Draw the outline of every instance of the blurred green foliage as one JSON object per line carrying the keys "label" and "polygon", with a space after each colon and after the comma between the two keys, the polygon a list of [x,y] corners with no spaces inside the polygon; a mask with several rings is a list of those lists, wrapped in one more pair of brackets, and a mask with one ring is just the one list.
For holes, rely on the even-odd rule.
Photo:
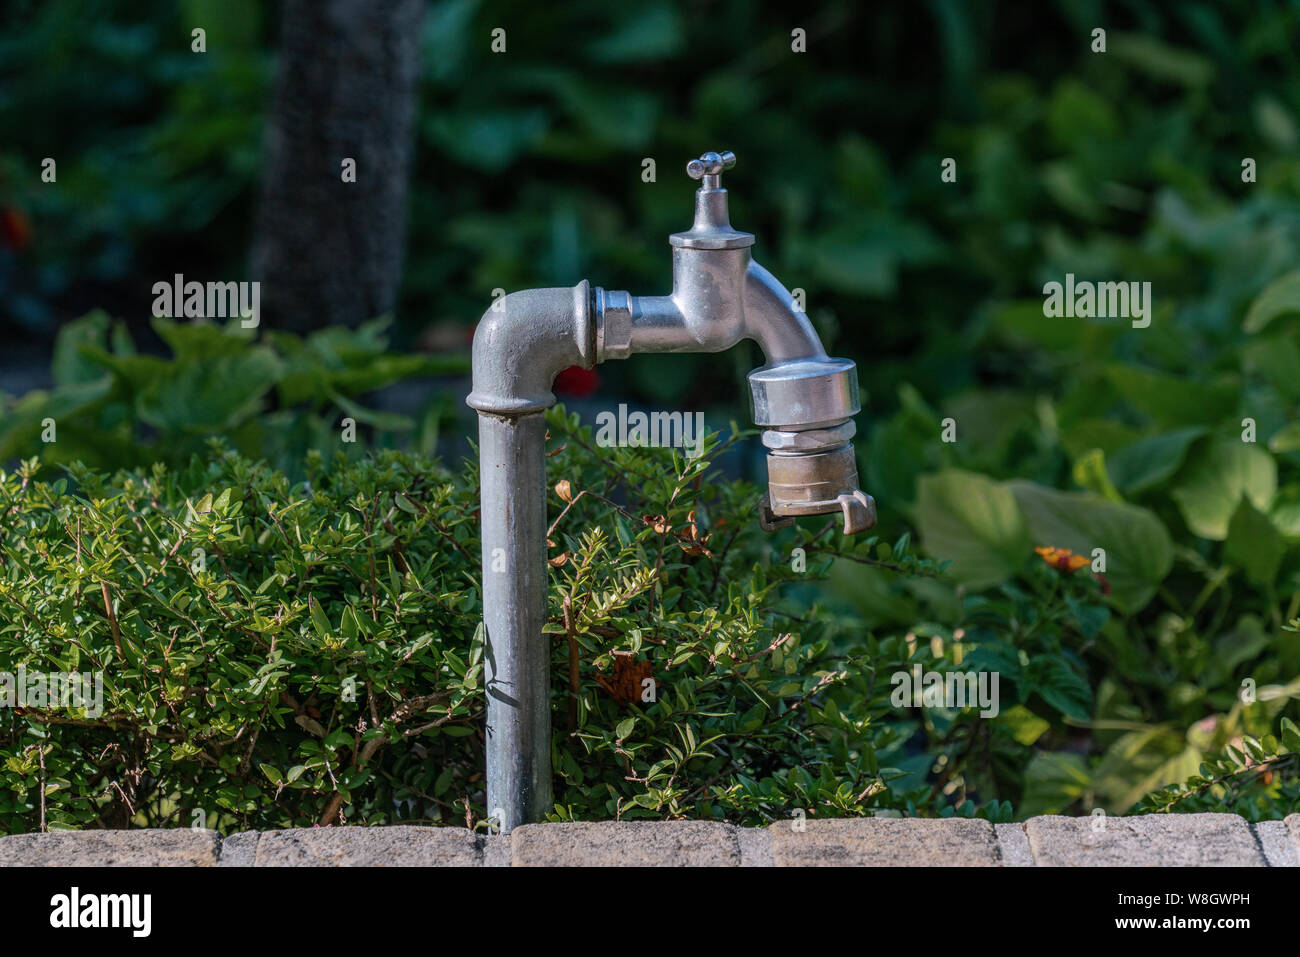
{"label": "blurred green foliage", "polygon": [[[779,4],[652,2],[619,6],[583,0],[557,8],[486,0],[449,0],[428,5],[407,260],[398,329],[404,343],[433,321],[470,325],[490,300],[491,290],[572,283],[583,275],[606,287],[658,293],[670,282],[665,236],[689,223],[692,186],[681,165],[706,148],[733,148],[741,160],[729,176],[735,223],[758,234],[756,253],[788,286],[806,289],[810,313],[834,350],[859,359],[877,412],[893,409],[898,385],[908,381],[931,400],[979,384],[1041,382],[980,336],[1000,300],[1028,296],[1069,269],[1084,279],[1139,275],[1186,305],[1174,324],[1212,325],[1296,259],[1297,162],[1296,9],[1282,1],[1247,4],[1052,1],[1029,10],[955,0],[871,7],[835,0],[798,15]],[[139,276],[242,275],[276,30],[274,10],[249,1],[18,0],[0,14],[1,128],[22,132],[0,144],[0,204],[24,209],[33,223],[31,246],[11,272],[4,300],[13,316],[52,323],[65,301],[144,316],[148,291]],[[697,374],[708,357],[676,357],[670,362],[641,359],[602,371],[615,385],[654,402],[734,402],[746,360],[737,360],[735,382]],[[46,155],[60,157],[60,189],[39,183],[39,162]],[[189,53],[189,29],[201,24],[210,32],[207,55]],[[1258,160],[1258,183],[1240,183],[1242,157]],[[1108,28],[1108,52],[1091,53],[1091,30]],[[808,31],[808,53],[791,53],[792,28]],[[507,53],[491,53],[490,32],[507,30]],[[957,182],[940,181],[942,158],[956,159]],[[656,161],[656,182],[642,182],[644,159]],[[1077,345],[1066,335],[1057,352],[1067,359]]]}
{"label": "blurred green foliage", "polygon": [[[925,551],[950,560],[950,582],[894,582],[869,569],[841,570],[836,591],[871,628],[907,628],[951,640],[959,632],[1026,700],[1023,676],[1064,654],[1069,671],[1058,671],[1079,693],[1063,724],[1037,735],[1016,806],[1025,813],[1096,807],[1126,811],[1148,790],[1188,780],[1203,761],[1245,736],[1266,736],[1280,712],[1300,717],[1300,637],[1288,625],[1300,608],[1300,274],[1292,271],[1264,288],[1248,308],[1224,307],[1219,323],[1174,325],[1191,307],[1168,296],[1149,328],[1133,328],[1127,320],[1045,318],[1041,299],[1011,302],[992,312],[982,332],[991,347],[1044,376],[1034,388],[966,391],[933,408],[912,389],[904,388],[900,411],[875,429],[868,454],[868,485],[904,524],[917,528]],[[1024,564],[1035,547],[1070,550],[1106,584],[1094,597],[1024,589]],[[1202,808],[1207,794],[1247,814],[1247,799],[1208,783],[1190,804]],[[1010,711],[991,722],[1014,728],[1023,718]],[[1292,783],[1280,808],[1300,802]],[[1066,336],[1074,346],[1068,362],[1058,350]],[[955,427],[955,442],[942,441],[944,422]]]}
{"label": "blurred green foliage", "polygon": [[145,461],[181,466],[216,437],[246,455],[269,461],[296,477],[308,452],[343,451],[354,457],[363,449],[403,436],[417,449],[431,455],[447,412],[446,397],[436,392],[417,418],[367,407],[357,397],[416,377],[467,372],[466,357],[397,354],[387,351],[386,320],[373,320],[357,329],[327,328],[304,337],[271,331],[260,341],[235,318],[225,328],[211,323],[155,319],[152,328],[171,353],[166,356],[140,354],[124,324],[98,311],[65,325],[58,334],[52,366],[53,388],[10,398],[0,391],[0,463],[38,452],[42,461],[105,468],[131,467]]}
{"label": "blurred green foliage", "polygon": [[[16,0],[0,9],[0,127],[7,132],[0,146],[0,207],[18,210],[32,226],[24,249],[0,252],[0,319],[48,335],[62,320],[101,305],[134,321],[148,314],[148,292],[152,282],[192,266],[199,274],[243,275],[252,189],[259,169],[261,130],[269,77],[260,4],[253,0],[58,0],[49,3]],[[191,53],[191,26],[207,29],[208,54]],[[56,160],[56,183],[41,181],[43,159]]]}

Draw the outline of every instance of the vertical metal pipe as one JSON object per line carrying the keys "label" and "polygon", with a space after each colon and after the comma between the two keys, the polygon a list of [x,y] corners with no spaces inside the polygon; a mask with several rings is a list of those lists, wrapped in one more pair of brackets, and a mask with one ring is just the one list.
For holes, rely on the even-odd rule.
{"label": "vertical metal pipe", "polygon": [[553,806],[551,775],[550,647],[543,631],[547,608],[545,420],[541,412],[509,417],[480,413],[479,421],[482,551],[487,710],[487,810],[505,832],[521,824],[537,821]]}

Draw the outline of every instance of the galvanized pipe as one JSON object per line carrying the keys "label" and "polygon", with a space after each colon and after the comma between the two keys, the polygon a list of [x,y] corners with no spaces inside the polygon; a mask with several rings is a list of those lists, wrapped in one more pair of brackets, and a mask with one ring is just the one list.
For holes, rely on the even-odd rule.
{"label": "galvanized pipe", "polygon": [[472,392],[466,402],[479,412],[482,547],[487,709],[487,810],[503,832],[541,818],[552,806],[550,746],[550,643],[542,631],[547,619],[546,480],[543,411],[556,401],[550,387],[559,371],[645,352],[720,352],[747,338],[760,343],[768,364],[750,375],[752,408],[769,450],[769,493],[759,505],[759,524],[771,529],[798,516],[842,511],[846,535],[875,524],[875,502],[858,488],[852,418],[859,410],[855,364],[828,357],[811,323],[782,284],[750,257],[754,237],[731,227],[721,173],[736,163],[732,153],[707,153],[687,165],[688,174],[700,181],[692,229],[669,237],[673,252],[672,295],[643,297],[591,287],[585,280],[572,288],[522,290],[502,298],[485,313],[474,335]]}
{"label": "galvanized pipe", "polygon": [[540,412],[514,417],[479,415],[483,592],[487,711],[486,728],[487,810],[503,831],[541,818],[552,806],[550,747],[550,645],[543,631],[547,608],[545,420]]}
{"label": "galvanized pipe", "polygon": [[479,412],[480,502],[483,607],[485,631],[486,751],[486,802],[488,814],[502,832],[539,819],[552,807],[550,744],[550,643],[542,630],[547,616],[546,486],[544,410],[556,401],[550,389],[557,373],[573,365],[592,367],[596,357],[590,286],[585,280],[573,287],[525,290],[508,295],[486,311],[476,330],[473,348],[473,390],[466,402]]}

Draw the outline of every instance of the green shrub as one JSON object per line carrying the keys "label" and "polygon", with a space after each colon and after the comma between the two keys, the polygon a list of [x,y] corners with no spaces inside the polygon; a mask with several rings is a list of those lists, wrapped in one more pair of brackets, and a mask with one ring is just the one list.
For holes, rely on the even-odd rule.
{"label": "green shrub", "polygon": [[[0,584],[0,663],[9,670],[104,672],[103,713],[29,707],[6,713],[1,741],[0,829],[62,827],[190,824],[201,809],[209,826],[266,828],[343,821],[378,823],[415,818],[462,822],[482,815],[482,650],[473,469],[454,475],[419,457],[388,451],[360,464],[309,457],[307,481],[299,485],[228,450],[217,448],[183,468],[109,475],[74,466],[65,480],[41,481],[34,461],[0,479],[0,514],[6,515]],[[555,648],[557,816],[588,818],[690,815],[756,822],[808,808],[815,814],[851,814],[878,807],[935,814],[942,804],[927,786],[904,792],[877,754],[901,742],[899,727],[879,720],[890,708],[881,670],[901,668],[909,655],[905,641],[867,637],[781,587],[801,576],[790,568],[789,550],[802,546],[811,572],[822,571],[841,547],[827,529],[787,533],[776,547],[755,528],[752,487],[700,480],[721,446],[693,462],[660,451],[592,449],[590,432],[556,412],[552,472],[569,502],[557,496],[551,626]],[[660,690],[655,703],[619,700],[617,661],[652,672]],[[934,574],[902,547],[885,563],[904,573]],[[569,654],[579,660],[572,728],[567,717]],[[873,540],[844,553],[873,564]]]}
{"label": "green shrub", "polygon": [[[34,460],[0,479],[0,671],[103,673],[103,711],[73,710],[27,699],[0,717],[0,829],[207,824],[224,830],[417,820],[484,825],[482,647],[476,477],[472,465],[455,473],[407,452],[381,451],[360,462],[309,454],[302,483],[216,444],[185,467],[108,474],[79,466],[48,482]],[[753,825],[805,811],[813,817],[885,813],[983,816],[997,821],[1051,804],[1086,807],[1096,802],[1076,736],[1113,697],[1102,638],[1112,619],[1102,582],[1026,555],[1014,579],[985,594],[958,593],[963,627],[920,619],[910,629],[866,631],[859,618],[821,600],[817,579],[848,570],[867,586],[881,573],[937,598],[952,589],[943,567],[911,555],[908,541],[844,540],[831,519],[767,536],[756,528],[753,486],[718,480],[709,470],[732,443],[711,439],[705,455],[692,460],[665,450],[594,448],[591,430],[556,409],[550,415],[551,611],[556,819],[711,817]],[[1278,739],[1239,743],[1252,766],[1166,767],[1110,770],[1134,796],[1170,783],[1143,806],[1156,811],[1230,806],[1254,817],[1277,817],[1296,806],[1295,729],[1283,721]],[[1002,675],[1000,714],[895,703],[893,676],[919,666],[926,671],[991,670]],[[1287,694],[1262,694],[1202,731],[1195,755],[1212,753],[1278,718]],[[655,701],[626,692],[652,675]]]}
{"label": "green shrub", "polygon": [[1239,736],[1235,744],[1224,747],[1221,753],[1208,758],[1188,780],[1156,791],[1142,801],[1137,810],[1143,812],[1186,812],[1231,810],[1255,820],[1276,816],[1278,810],[1300,806],[1300,776],[1296,773],[1300,760],[1300,731],[1295,724],[1284,718],[1281,725],[1281,740],[1269,733],[1259,740],[1248,735]]}

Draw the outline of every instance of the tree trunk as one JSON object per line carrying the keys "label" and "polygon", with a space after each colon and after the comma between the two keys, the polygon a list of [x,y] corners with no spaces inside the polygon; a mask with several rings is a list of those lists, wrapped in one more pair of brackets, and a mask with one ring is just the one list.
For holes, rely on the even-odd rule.
{"label": "tree trunk", "polygon": [[[423,0],[284,0],[277,89],[266,127],[264,175],[251,258],[252,278],[261,281],[261,324],[272,329],[301,332],[332,324],[354,325],[394,309],[401,267],[419,63]],[[344,162],[355,159],[355,182],[344,181]]]}

